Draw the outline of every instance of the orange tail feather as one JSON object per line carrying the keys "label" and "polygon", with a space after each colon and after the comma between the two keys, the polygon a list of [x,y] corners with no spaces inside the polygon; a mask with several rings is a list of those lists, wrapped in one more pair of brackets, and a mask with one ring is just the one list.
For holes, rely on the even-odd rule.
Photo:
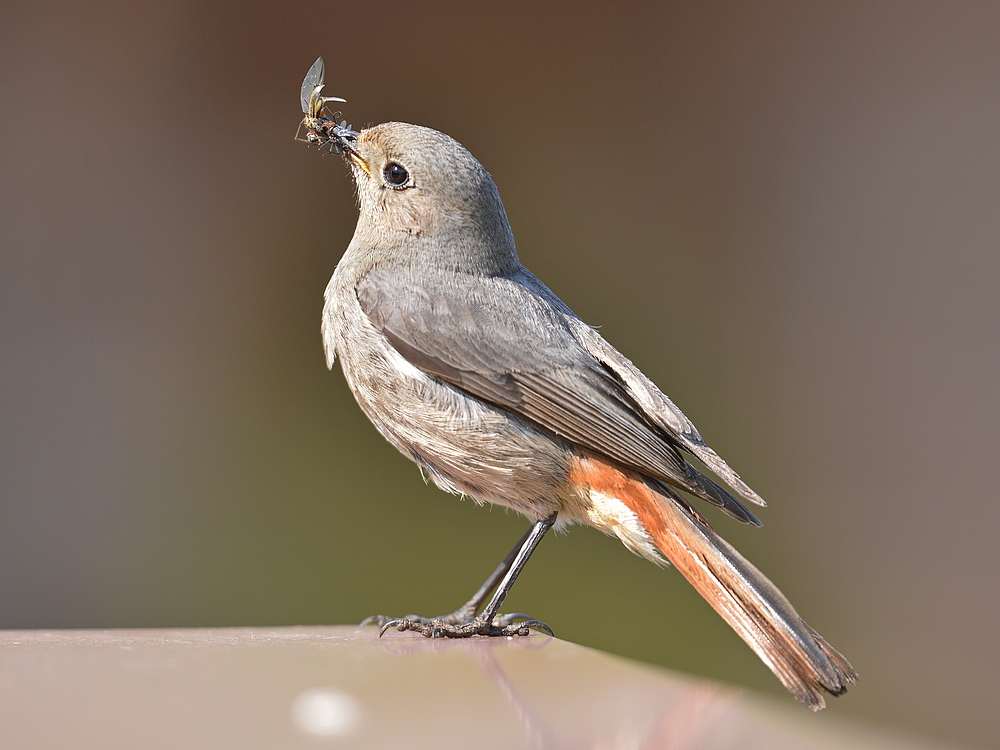
{"label": "orange tail feather", "polygon": [[679,496],[664,488],[653,489],[642,477],[595,456],[579,458],[573,479],[604,495],[615,497],[633,512],[660,551],[761,658],[797,700],[813,710],[825,707],[823,691],[839,696],[855,681],[856,673],[849,663],[803,620],[784,596],[768,579],[724,540]]}

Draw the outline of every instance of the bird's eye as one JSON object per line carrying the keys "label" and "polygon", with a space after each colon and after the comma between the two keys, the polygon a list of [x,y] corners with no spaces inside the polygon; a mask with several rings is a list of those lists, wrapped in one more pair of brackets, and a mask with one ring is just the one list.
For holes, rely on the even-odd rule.
{"label": "bird's eye", "polygon": [[406,184],[409,179],[409,175],[407,170],[403,166],[396,162],[389,162],[384,168],[383,173],[385,181],[390,185],[396,187],[400,187]]}

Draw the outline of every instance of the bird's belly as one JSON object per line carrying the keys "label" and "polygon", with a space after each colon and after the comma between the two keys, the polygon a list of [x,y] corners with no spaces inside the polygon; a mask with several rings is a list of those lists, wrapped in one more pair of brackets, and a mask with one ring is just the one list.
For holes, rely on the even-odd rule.
{"label": "bird's belly", "polygon": [[510,413],[463,392],[423,372],[403,358],[376,329],[365,326],[343,330],[337,350],[347,381],[358,403],[382,435],[400,451],[420,465],[441,489],[512,508],[532,518],[546,517],[559,510],[567,493],[571,448],[566,443]]}

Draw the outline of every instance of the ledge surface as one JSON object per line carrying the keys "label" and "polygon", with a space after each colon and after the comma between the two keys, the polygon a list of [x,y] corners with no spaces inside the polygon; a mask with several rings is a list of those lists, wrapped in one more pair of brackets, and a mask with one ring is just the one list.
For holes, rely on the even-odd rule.
{"label": "ledge surface", "polygon": [[712,682],[693,679],[541,635],[507,639],[432,640],[391,630],[379,641],[376,628],[314,627],[55,631],[0,631],[0,746],[15,748],[229,748],[361,747],[517,748],[796,748],[928,748],[945,746],[845,721],[830,709],[817,716],[789,701],[787,706]]}

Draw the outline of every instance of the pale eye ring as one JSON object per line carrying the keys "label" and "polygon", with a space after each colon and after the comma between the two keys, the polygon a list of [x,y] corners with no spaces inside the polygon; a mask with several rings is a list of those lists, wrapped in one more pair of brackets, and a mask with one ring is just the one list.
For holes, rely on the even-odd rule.
{"label": "pale eye ring", "polygon": [[402,165],[397,162],[392,161],[387,163],[383,171],[383,176],[386,183],[393,187],[403,187],[409,180],[409,173]]}

